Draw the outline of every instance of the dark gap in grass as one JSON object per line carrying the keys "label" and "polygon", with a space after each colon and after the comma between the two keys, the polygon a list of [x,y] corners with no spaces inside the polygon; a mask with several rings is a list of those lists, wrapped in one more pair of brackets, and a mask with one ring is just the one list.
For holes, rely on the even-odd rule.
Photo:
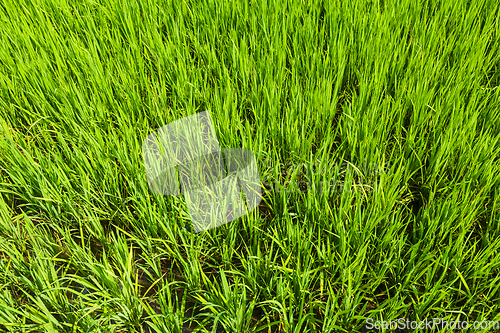
{"label": "dark gap in grass", "polygon": [[407,134],[409,131],[410,127],[412,123],[411,122],[412,115],[414,111],[413,106],[412,104],[408,104],[407,107],[406,112],[403,119],[402,126],[401,137],[406,143]]}
{"label": "dark gap in grass", "polygon": [[268,221],[274,218],[273,209],[270,205],[265,202],[269,202],[270,196],[269,192],[264,188],[262,190],[262,199],[259,204],[257,208],[258,209],[260,218],[264,219],[264,220]]}
{"label": "dark gap in grass", "polygon": [[242,124],[245,125],[244,120],[248,121],[250,126],[249,127],[253,129],[253,133],[257,132],[258,126],[256,126],[256,121],[254,113],[252,110],[253,107],[251,102],[248,98],[244,98],[239,107],[240,113],[240,119],[242,120]]}
{"label": "dark gap in grass", "polygon": [[21,215],[23,212],[22,207],[27,204],[27,202],[21,199],[20,196],[15,194],[11,192],[12,193],[2,193],[4,197],[4,201],[6,204],[12,211],[16,215]]}
{"label": "dark gap in grass", "polygon": [[500,89],[500,63],[498,63],[493,66],[492,66],[491,70],[487,73],[486,77],[481,85],[488,89]]}
{"label": "dark gap in grass", "polygon": [[[359,95],[359,91],[360,83],[356,81],[351,82],[349,71],[347,67],[345,72],[340,91],[342,92],[337,101],[335,112],[333,118],[331,130],[335,130],[339,126],[339,122],[342,116],[344,111],[344,107],[347,107],[352,101],[352,95]],[[330,155],[333,156],[337,148],[343,145],[342,137],[340,134],[333,137],[333,143],[337,146],[332,146]],[[332,88],[332,99],[334,98]],[[317,133],[320,134],[319,138],[324,133]]]}
{"label": "dark gap in grass", "polygon": [[409,202],[403,203],[405,209],[402,215],[403,220],[406,227],[401,231],[408,235],[409,235],[412,243],[418,242],[419,237],[414,234],[419,229],[414,227],[419,224],[420,218],[419,218],[421,209],[423,208],[425,203],[424,198],[428,197],[428,194],[422,193],[422,186],[418,184],[413,182],[408,187],[410,191],[409,197],[411,198]]}
{"label": "dark gap in grass", "polygon": [[407,203],[407,207],[409,208],[411,212],[414,216],[418,216],[419,213],[421,208],[423,207],[424,203],[422,196],[421,187],[417,185],[409,185],[409,188],[413,188],[412,195],[414,199]]}

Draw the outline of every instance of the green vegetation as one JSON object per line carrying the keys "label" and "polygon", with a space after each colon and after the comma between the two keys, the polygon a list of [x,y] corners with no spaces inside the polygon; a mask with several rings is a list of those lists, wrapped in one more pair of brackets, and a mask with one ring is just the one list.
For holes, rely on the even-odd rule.
{"label": "green vegetation", "polygon": [[[96,2],[89,0],[1,0],[0,11],[0,331],[33,332],[360,332],[369,317],[375,320],[441,318],[449,320],[500,320],[500,5],[497,0],[417,1],[335,1],[231,1],[133,0]],[[149,133],[172,121],[205,110],[210,110],[221,147],[242,147],[254,151],[266,181],[271,182],[258,209],[226,225],[197,234],[187,231],[190,219],[183,197],[157,196],[148,189],[140,145]],[[300,186],[279,190],[279,185],[306,180],[322,189],[301,190]],[[345,190],[339,191],[327,185],[341,179]],[[359,165],[378,165],[376,172],[366,172]],[[320,168],[286,168],[316,163]],[[343,163],[350,166],[345,173],[338,167]]]}

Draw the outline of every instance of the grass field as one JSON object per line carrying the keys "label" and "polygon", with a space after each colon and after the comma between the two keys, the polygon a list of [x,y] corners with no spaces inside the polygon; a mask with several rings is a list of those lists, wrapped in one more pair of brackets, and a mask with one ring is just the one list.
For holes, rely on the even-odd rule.
{"label": "grass field", "polygon": [[[369,321],[436,318],[465,321],[500,321],[500,6],[498,0],[414,1],[408,0],[296,1],[71,0],[0,0],[0,332],[362,332]],[[264,195],[258,209],[228,224],[200,233],[189,232],[190,218],[183,196],[159,196],[150,191],[145,175],[141,144],[148,134],[173,121],[209,109],[221,147],[243,147],[256,153]]]}

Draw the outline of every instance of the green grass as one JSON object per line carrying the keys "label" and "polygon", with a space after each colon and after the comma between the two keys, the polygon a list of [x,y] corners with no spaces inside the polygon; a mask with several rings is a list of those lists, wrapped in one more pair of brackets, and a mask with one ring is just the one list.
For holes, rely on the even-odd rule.
{"label": "green grass", "polygon": [[[20,0],[0,2],[0,330],[15,332],[275,332],[360,332],[368,319],[381,320],[440,318],[448,320],[500,320],[500,5],[497,0],[404,1],[183,1],[179,0],[111,1]],[[183,197],[161,197],[148,190],[140,146],[148,134],[172,121],[205,110],[210,110],[221,147],[242,147],[255,152],[263,182],[271,183],[258,210],[225,225],[196,235],[187,231],[190,219]],[[284,186],[306,180],[322,188],[303,190],[298,186]],[[377,172],[362,171],[361,165],[378,165]],[[342,191],[326,186],[333,181],[342,181]],[[342,172],[341,164],[352,166]]]}

